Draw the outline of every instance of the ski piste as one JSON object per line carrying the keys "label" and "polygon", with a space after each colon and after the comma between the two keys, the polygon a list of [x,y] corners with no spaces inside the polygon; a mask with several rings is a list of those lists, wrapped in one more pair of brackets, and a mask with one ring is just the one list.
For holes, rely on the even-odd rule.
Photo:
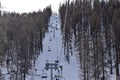
{"label": "ski piste", "polygon": [[[56,14],[53,14],[50,18],[49,26],[48,27],[48,31],[45,35],[45,37],[43,41],[43,52],[41,53],[40,54],[35,63],[35,65],[32,71],[34,71],[32,76],[30,75],[27,76],[26,80],[51,80],[51,74],[51,70],[47,70],[45,69],[46,63],[55,63],[55,61],[59,61],[58,66],[59,69],[55,70],[54,68],[53,71],[53,77],[52,79],[55,80],[80,80],[79,73],[80,69],[79,66],[80,66],[78,62],[76,57],[77,55],[74,50],[74,55],[72,56],[70,56],[70,65],[65,59],[65,55],[64,57],[63,50],[64,50],[62,44],[62,40],[61,25],[60,16]],[[62,73],[57,71],[61,68],[59,67],[62,66],[63,70],[62,69]],[[58,74],[60,74],[59,79],[56,78],[57,73]]]}

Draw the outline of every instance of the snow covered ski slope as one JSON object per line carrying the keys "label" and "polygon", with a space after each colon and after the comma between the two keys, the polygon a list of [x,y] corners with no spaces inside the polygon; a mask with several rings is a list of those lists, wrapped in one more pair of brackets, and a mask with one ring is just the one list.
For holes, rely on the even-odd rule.
{"label": "snow covered ski slope", "polygon": [[58,65],[63,67],[63,70],[61,71],[61,75],[60,77],[62,78],[57,79],[55,75],[59,74],[59,71],[58,70],[54,70],[53,68],[53,76],[52,74],[53,78],[52,79],[55,80],[80,80],[79,75],[79,65],[76,58],[76,54],[75,54],[72,56],[71,56],[70,60],[71,58],[70,62],[71,61],[69,65],[67,62],[63,54],[62,42],[62,38],[60,26],[61,22],[60,24],[60,17],[57,15],[52,15],[50,18],[49,26],[49,30],[48,31],[45,35],[45,37],[43,41],[43,53],[41,53],[36,61],[36,63],[34,68],[35,72],[34,70],[34,75],[30,76],[27,76],[27,80],[51,80],[51,75],[51,70],[45,70],[46,63],[54,63],[56,59],[57,60],[59,61]]}

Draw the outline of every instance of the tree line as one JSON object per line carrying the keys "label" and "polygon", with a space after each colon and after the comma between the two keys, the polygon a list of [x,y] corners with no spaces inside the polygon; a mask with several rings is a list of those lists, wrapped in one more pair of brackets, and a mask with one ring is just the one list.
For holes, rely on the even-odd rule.
{"label": "tree line", "polygon": [[[0,19],[0,62],[1,67],[3,63],[6,62],[7,72],[8,75],[10,75],[10,80],[25,80],[26,78],[26,74],[29,74],[29,69],[33,69],[32,68],[35,64],[35,60],[37,57],[43,50],[42,42],[45,36],[45,32],[49,31],[48,30],[48,25],[49,17],[50,17],[52,13],[51,8],[51,6],[48,6],[42,11],[28,13],[24,13],[20,14],[21,13],[10,12],[2,13],[2,11],[1,10]],[[1,69],[0,72],[1,74]]]}
{"label": "tree line", "polygon": [[83,80],[108,80],[111,74],[116,74],[116,78],[118,80],[117,78],[120,77],[119,69],[120,61],[120,1],[118,0],[75,0],[71,2],[69,2],[69,0],[64,4],[61,4],[59,10],[60,15],[61,19],[61,26],[63,35],[64,53],[66,57],[66,59],[70,64],[70,56],[74,53],[72,53],[74,48],[75,49],[79,56],[80,67],[82,70],[82,72]]}

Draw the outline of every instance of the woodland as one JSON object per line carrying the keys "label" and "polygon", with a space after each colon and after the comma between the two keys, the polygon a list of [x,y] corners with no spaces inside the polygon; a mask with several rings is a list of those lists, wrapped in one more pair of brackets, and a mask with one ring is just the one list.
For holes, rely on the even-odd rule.
{"label": "woodland", "polygon": [[[75,0],[71,2],[68,0],[65,4],[60,4],[59,13],[61,20],[61,29],[63,38],[64,55],[69,65],[70,63],[70,56],[74,54],[74,50],[76,51],[78,60],[80,66],[79,66],[82,71],[80,75],[81,76],[83,77],[83,80],[108,80],[109,75],[115,74],[116,76],[116,80],[120,77],[120,23],[120,0]],[[43,50],[43,46],[42,42],[45,37],[45,34],[48,30],[48,25],[49,19],[52,14],[52,11],[50,6],[48,6],[42,11],[27,13],[21,13],[23,14],[16,13],[12,13],[8,12],[3,14],[1,12],[0,17],[0,66],[4,66],[4,62],[6,62],[7,70],[8,74],[10,74],[10,80],[25,80],[26,76],[26,74],[29,74],[28,71],[30,69],[35,65],[35,61],[38,56]],[[1,74],[1,68],[0,71],[0,77],[4,75]]]}
{"label": "woodland", "polygon": [[63,35],[64,53],[66,57],[66,59],[70,64],[70,57],[73,53],[71,52],[75,49],[77,51],[78,55],[78,59],[80,64],[80,69],[81,67],[82,71],[83,80],[108,80],[108,77],[113,74],[117,75],[116,76],[116,80],[120,77],[120,52],[120,1],[118,0],[75,0],[71,2],[68,0],[65,4],[61,4],[60,7],[59,11],[61,19],[62,27],[61,25]]}
{"label": "woodland", "polygon": [[[26,74],[29,74],[28,71],[30,69],[35,65],[35,61],[38,56],[43,49],[42,42],[42,41],[45,36],[45,31],[46,33],[48,29],[48,25],[49,17],[50,17],[52,12],[51,11],[51,7],[49,6],[42,11],[27,13],[21,13],[23,14],[12,12],[8,12],[2,13],[1,11],[0,20],[0,66],[5,66],[4,63],[6,64],[7,68],[7,74],[3,74],[5,75],[10,74],[10,79],[8,80],[25,80],[26,76]],[[1,80],[3,75],[1,73],[2,72],[0,68],[0,79]]]}

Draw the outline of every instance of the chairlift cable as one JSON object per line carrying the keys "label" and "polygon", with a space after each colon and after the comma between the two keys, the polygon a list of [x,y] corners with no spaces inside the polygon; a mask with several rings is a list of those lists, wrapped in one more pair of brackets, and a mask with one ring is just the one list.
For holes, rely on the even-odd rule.
{"label": "chairlift cable", "polygon": [[68,9],[70,0],[68,0],[66,4],[67,4],[66,11],[65,15],[63,28],[63,32],[62,36],[63,36],[61,49],[60,56],[59,62],[60,61],[61,61],[62,54],[63,52],[62,51],[64,43],[64,40],[63,40],[65,36],[65,30],[67,18],[68,13]]}

